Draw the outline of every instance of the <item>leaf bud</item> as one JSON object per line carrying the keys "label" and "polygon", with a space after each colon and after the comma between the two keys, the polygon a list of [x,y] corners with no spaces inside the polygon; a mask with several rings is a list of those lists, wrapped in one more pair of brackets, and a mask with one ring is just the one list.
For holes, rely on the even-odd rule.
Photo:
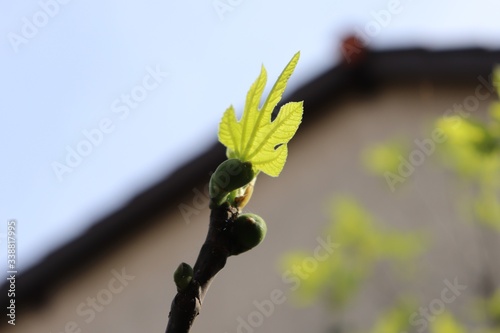
{"label": "leaf bud", "polygon": [[228,159],[220,164],[216,170],[212,175],[209,184],[210,206],[212,208],[218,207],[226,200],[229,193],[250,183],[255,176],[251,162],[243,162],[238,159]]}
{"label": "leaf bud", "polygon": [[183,262],[177,268],[174,273],[174,281],[177,287],[177,291],[180,292],[185,290],[190,283],[192,279],[193,275],[193,269],[190,265]]}

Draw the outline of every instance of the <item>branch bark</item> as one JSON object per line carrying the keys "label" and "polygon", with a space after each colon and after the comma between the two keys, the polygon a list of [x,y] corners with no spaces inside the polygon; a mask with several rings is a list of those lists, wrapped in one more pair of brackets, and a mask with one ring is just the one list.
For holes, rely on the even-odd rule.
{"label": "branch bark", "polygon": [[172,301],[166,333],[188,333],[197,315],[199,314],[203,300],[214,277],[225,265],[227,258],[231,255],[233,246],[231,235],[231,231],[234,221],[238,215],[238,210],[226,204],[224,204],[211,210],[209,227],[206,239],[201,249],[193,269],[193,278],[188,286],[183,291],[179,291]]}

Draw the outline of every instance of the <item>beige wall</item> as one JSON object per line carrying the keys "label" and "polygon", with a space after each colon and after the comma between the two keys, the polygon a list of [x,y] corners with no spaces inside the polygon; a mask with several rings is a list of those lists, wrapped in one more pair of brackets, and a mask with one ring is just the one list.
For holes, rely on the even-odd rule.
{"label": "beige wall", "polygon": [[[412,139],[424,137],[424,130],[432,119],[473,93],[476,86],[434,87],[429,83],[388,87],[370,99],[352,98],[341,105],[325,108],[314,125],[299,130],[301,135],[290,144],[288,163],[279,179],[260,176],[248,210],[260,214],[268,223],[268,235],[263,244],[248,253],[229,259],[225,269],[218,275],[207,295],[201,314],[195,322],[192,332],[237,332],[238,317],[246,318],[257,310],[253,301],[269,300],[271,293],[283,292],[288,298],[291,285],[283,281],[277,264],[284,253],[293,249],[312,250],[328,222],[327,205],[332,195],[352,194],[383,223],[401,229],[425,228],[434,238],[432,251],[421,260],[425,270],[420,271],[410,289],[418,291],[423,306],[438,296],[443,287],[443,279],[457,279],[469,288],[450,308],[459,309],[477,291],[481,270],[494,261],[490,256],[500,251],[498,235],[478,234],[468,225],[457,219],[453,209],[453,182],[441,171],[434,169],[431,162],[425,162],[395,194],[381,180],[366,174],[360,164],[360,153],[367,144],[402,134]],[[170,211],[155,228],[140,235],[127,245],[98,261],[88,270],[60,288],[44,309],[19,316],[15,330],[26,333],[63,332],[68,322],[74,321],[82,332],[163,332],[175,287],[171,277],[174,269],[182,260],[193,264],[206,233],[209,211],[205,208],[187,224],[178,210]],[[320,305],[300,310],[287,301],[276,306],[273,312],[255,332],[322,332],[333,323],[332,314]],[[379,269],[343,317],[353,325],[369,325],[377,313],[398,291],[398,287],[389,283],[385,272]],[[92,318],[79,315],[76,308],[89,297],[105,297],[111,295],[113,300]],[[122,271],[134,277],[119,293],[120,283],[113,280],[112,270]],[[500,278],[498,267],[488,267],[493,270],[498,282]],[[477,113],[483,113],[488,104],[484,102]],[[305,101],[305,118],[307,118],[307,101]],[[14,332],[11,327],[4,332]]]}

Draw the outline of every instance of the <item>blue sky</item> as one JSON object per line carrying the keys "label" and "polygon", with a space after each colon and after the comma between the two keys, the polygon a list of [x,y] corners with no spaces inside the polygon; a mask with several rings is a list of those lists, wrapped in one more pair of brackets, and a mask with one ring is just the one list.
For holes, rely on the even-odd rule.
{"label": "blue sky", "polygon": [[[146,188],[215,142],[218,122],[224,110],[232,103],[240,113],[247,90],[264,63],[271,83],[295,52],[301,50],[301,59],[287,89],[292,90],[339,60],[338,43],[347,33],[365,34],[369,48],[416,46],[439,48],[466,46],[500,47],[500,4],[497,0],[463,1],[342,1],[322,0],[292,4],[288,1],[238,0],[140,1],[112,0],[89,3],[75,0],[25,1],[19,2],[0,1],[0,88],[0,143],[4,158],[0,167],[0,252],[5,259],[7,221],[17,219],[19,268],[26,268],[55,248],[75,237],[98,219],[118,208],[129,198]],[[0,269],[5,270],[6,260],[1,258]]]}

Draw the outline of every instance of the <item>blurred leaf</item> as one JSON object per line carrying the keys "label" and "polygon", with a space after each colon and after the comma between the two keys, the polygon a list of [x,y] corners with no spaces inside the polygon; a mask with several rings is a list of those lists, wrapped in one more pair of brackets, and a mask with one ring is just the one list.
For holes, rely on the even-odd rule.
{"label": "blurred leaf", "polygon": [[394,307],[388,310],[384,313],[378,317],[376,322],[370,333],[397,333],[406,332],[410,327],[410,323],[409,318],[414,311],[415,306],[413,301],[406,300],[402,300],[397,303]]}
{"label": "blurred leaf", "polygon": [[499,327],[500,325],[500,288],[497,288],[495,292],[490,298],[485,300],[485,306],[487,314],[487,316],[493,320]]}
{"label": "blurred leaf", "polygon": [[308,265],[308,258],[312,258],[308,253],[300,252],[290,252],[282,260],[282,265],[287,273],[288,277],[293,277],[298,283],[298,288],[293,296],[293,301],[297,304],[303,306],[311,304],[315,300],[316,296],[320,291],[321,286],[325,283],[328,278],[330,269],[327,265],[320,261],[316,260],[317,265],[314,270],[314,274],[309,273],[311,269]]}
{"label": "blurred leaf", "polygon": [[490,134],[486,125],[464,119],[458,116],[442,117],[436,122],[436,126],[443,132],[447,139],[443,144],[439,146],[443,162],[448,168],[452,169],[461,175],[472,178],[476,178],[482,172],[484,159],[490,158],[492,156],[498,155],[496,151],[498,147],[497,140]]}
{"label": "blurred leaf", "polygon": [[430,322],[430,329],[431,333],[467,333],[466,329],[454,318],[452,314],[448,312],[445,312],[436,316],[434,320]]}
{"label": "blurred leaf", "polygon": [[484,126],[472,122],[459,116],[455,115],[455,116],[444,117],[439,119],[437,122],[437,127],[441,129],[448,138],[447,142],[456,145],[466,145],[478,143],[485,139],[486,133]]}
{"label": "blurred leaf", "polygon": [[497,196],[490,196],[486,197],[482,197],[477,200],[474,205],[475,211],[477,218],[485,224],[496,229],[500,232],[500,204],[498,200]]}
{"label": "blurred leaf", "polygon": [[489,125],[489,131],[492,137],[496,140],[497,144],[497,146],[499,145],[500,135],[500,102],[495,102],[490,105],[489,112],[490,116],[492,120]]}
{"label": "blurred leaf", "polygon": [[[401,232],[391,229],[381,227],[365,209],[352,198],[340,197],[333,201],[331,213],[332,221],[325,236],[332,239],[333,243],[340,244],[339,248],[326,259],[317,261],[315,269],[311,269],[311,262],[307,263],[307,258],[313,258],[314,254],[294,253],[287,254],[283,261],[283,268],[289,272],[307,271],[307,278],[300,278],[300,285],[295,294],[297,299],[306,304],[311,302],[318,296],[327,294],[332,307],[336,308],[345,306],[369,277],[374,267],[378,262],[385,261],[398,265],[398,268],[415,266],[412,260],[423,251],[425,244],[422,235],[408,232]],[[295,274],[296,278],[301,274]]]}
{"label": "blurred leaf", "polygon": [[494,69],[493,70],[493,84],[497,91],[497,95],[500,96],[500,65],[496,65]]}
{"label": "blurred leaf", "polygon": [[362,155],[362,159],[365,167],[374,174],[383,176],[387,172],[398,174],[398,169],[401,162],[400,157],[408,155],[408,147],[400,140],[391,140],[391,141],[374,145],[365,149]]}
{"label": "blurred leaf", "polygon": [[492,119],[497,122],[500,122],[500,104],[499,102],[495,102],[490,105],[490,107],[489,112]]}
{"label": "blurred leaf", "polygon": [[387,231],[380,241],[378,245],[381,255],[397,260],[404,261],[421,253],[426,245],[424,241],[424,235],[420,233],[405,233],[394,231]]}

